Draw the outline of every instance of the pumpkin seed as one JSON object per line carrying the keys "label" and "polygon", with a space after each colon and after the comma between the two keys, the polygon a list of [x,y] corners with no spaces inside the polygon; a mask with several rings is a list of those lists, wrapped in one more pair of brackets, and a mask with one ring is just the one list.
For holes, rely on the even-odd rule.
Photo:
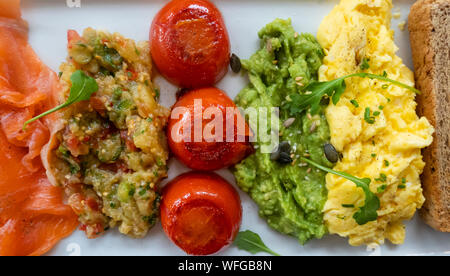
{"label": "pumpkin seed", "polygon": [[289,154],[285,152],[280,152],[280,156],[278,160],[277,161],[282,164],[288,164],[293,162],[293,160]]}
{"label": "pumpkin seed", "polygon": [[278,149],[279,148],[275,149],[271,154],[270,159],[272,161],[277,161],[280,157],[280,151]]}
{"label": "pumpkin seed", "polygon": [[273,161],[278,161],[279,163],[286,164],[294,162],[291,156],[291,146],[288,141],[282,141],[277,147],[271,154],[270,159]]}
{"label": "pumpkin seed", "polygon": [[230,61],[230,66],[233,72],[235,73],[239,73],[241,69],[241,62],[238,56],[233,53],[231,56]]}
{"label": "pumpkin seed", "polygon": [[291,148],[291,147],[288,141],[284,141],[280,143],[278,147],[280,152],[284,152],[290,154]]}
{"label": "pumpkin seed", "polygon": [[324,152],[327,159],[332,163],[336,163],[339,159],[339,154],[333,145],[328,143],[324,145]]}

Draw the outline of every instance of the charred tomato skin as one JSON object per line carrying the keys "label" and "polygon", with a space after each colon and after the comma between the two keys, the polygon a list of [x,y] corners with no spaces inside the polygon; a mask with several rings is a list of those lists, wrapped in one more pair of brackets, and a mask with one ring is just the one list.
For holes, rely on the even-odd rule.
{"label": "charred tomato skin", "polygon": [[150,33],[150,46],[152,59],[162,75],[173,83],[184,88],[196,88],[210,86],[221,80],[228,70],[230,55],[230,45],[228,33],[221,13],[212,3],[206,0],[173,0],[161,9],[152,22]]}
{"label": "charred tomato skin", "polygon": [[[227,108],[232,108],[237,111],[235,104],[224,92],[216,88],[202,88],[185,92],[178,100],[172,109],[172,113],[169,119],[167,130],[168,142],[170,148],[174,156],[191,169],[202,171],[212,171],[231,166],[236,164],[253,152],[253,148],[249,142],[249,138],[252,134],[240,113],[233,114],[233,117],[227,116]],[[207,138],[204,131],[210,124],[214,124],[215,114],[205,120],[206,112],[211,108],[220,112],[223,120],[222,131],[222,140]],[[196,116],[201,116],[200,130],[201,140],[196,139],[195,134],[200,132],[195,126]],[[227,128],[232,126],[234,135],[233,140],[227,139]],[[201,99],[201,106],[202,114],[198,115],[195,105]],[[184,139],[189,136],[189,130],[185,135],[186,124],[189,124],[190,130],[190,139]],[[237,127],[241,121],[244,126],[244,129]],[[227,127],[229,120],[233,120],[235,122]]]}
{"label": "charred tomato skin", "polygon": [[162,199],[160,207],[161,223],[166,234],[177,246],[190,255],[209,255],[217,252],[233,242],[240,228],[242,217],[242,209],[239,195],[233,186],[217,174],[208,172],[189,172],[179,176],[166,185],[162,191]]}

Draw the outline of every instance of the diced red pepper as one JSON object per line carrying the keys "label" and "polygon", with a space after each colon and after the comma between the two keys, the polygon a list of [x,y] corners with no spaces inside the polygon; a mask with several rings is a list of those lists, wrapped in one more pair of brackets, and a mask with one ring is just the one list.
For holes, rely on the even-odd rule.
{"label": "diced red pepper", "polygon": [[95,211],[99,211],[99,206],[97,202],[94,198],[88,198],[86,201],[87,206],[92,210]]}
{"label": "diced red pepper", "polygon": [[75,43],[82,42],[83,40],[81,36],[79,35],[77,31],[73,30],[68,30],[67,34],[68,44],[68,48],[71,49]]}
{"label": "diced red pepper", "polygon": [[137,72],[133,71],[135,70],[128,69],[126,72],[129,78],[134,81],[135,80],[136,80],[138,76]]}
{"label": "diced red pepper", "polygon": [[90,104],[93,109],[102,115],[104,115],[106,110],[106,108],[103,102],[100,98],[94,96],[90,98]]}

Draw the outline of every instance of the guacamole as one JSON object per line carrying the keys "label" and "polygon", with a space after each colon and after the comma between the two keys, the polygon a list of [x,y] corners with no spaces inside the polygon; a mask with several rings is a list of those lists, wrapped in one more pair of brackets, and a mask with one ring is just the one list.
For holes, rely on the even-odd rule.
{"label": "guacamole", "polygon": [[321,238],[327,231],[323,219],[322,210],[327,198],[327,191],[325,185],[325,173],[310,167],[298,158],[302,156],[309,158],[327,167],[332,167],[332,163],[327,160],[323,151],[323,147],[330,139],[329,128],[324,113],[327,102],[323,102],[317,115],[312,116],[305,112],[300,117],[292,118],[289,113],[281,108],[284,101],[289,100],[288,96],[297,93],[308,93],[305,88],[311,81],[317,80],[317,72],[322,63],[323,53],[322,49],[314,37],[309,34],[297,34],[293,28],[290,20],[277,19],[260,30],[261,47],[250,59],[241,61],[243,68],[248,71],[250,84],[241,91],[235,100],[236,104],[242,108],[279,107],[280,142],[288,141],[291,147],[290,155],[292,162],[285,164],[273,160],[270,153],[262,153],[259,149],[263,144],[258,138],[254,145],[257,152],[244,160],[234,168],[233,172],[241,189],[248,193],[260,208],[259,215],[268,221],[270,226],[278,231],[296,237],[302,245],[311,238]]}

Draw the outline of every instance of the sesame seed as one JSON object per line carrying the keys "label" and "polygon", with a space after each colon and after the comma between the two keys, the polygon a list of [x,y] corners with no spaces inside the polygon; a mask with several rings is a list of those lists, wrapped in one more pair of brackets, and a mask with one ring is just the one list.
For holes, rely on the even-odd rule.
{"label": "sesame seed", "polygon": [[310,132],[314,132],[316,130],[317,126],[316,122],[313,122],[310,129]]}
{"label": "sesame seed", "polygon": [[300,81],[304,78],[301,76],[299,76],[295,78],[296,81]]}
{"label": "sesame seed", "polygon": [[272,52],[272,46],[271,39],[268,39],[266,43],[266,48],[268,52]]}
{"label": "sesame seed", "polygon": [[293,117],[288,119],[283,123],[284,127],[288,128],[289,127],[295,122],[295,117],[294,119]]}

